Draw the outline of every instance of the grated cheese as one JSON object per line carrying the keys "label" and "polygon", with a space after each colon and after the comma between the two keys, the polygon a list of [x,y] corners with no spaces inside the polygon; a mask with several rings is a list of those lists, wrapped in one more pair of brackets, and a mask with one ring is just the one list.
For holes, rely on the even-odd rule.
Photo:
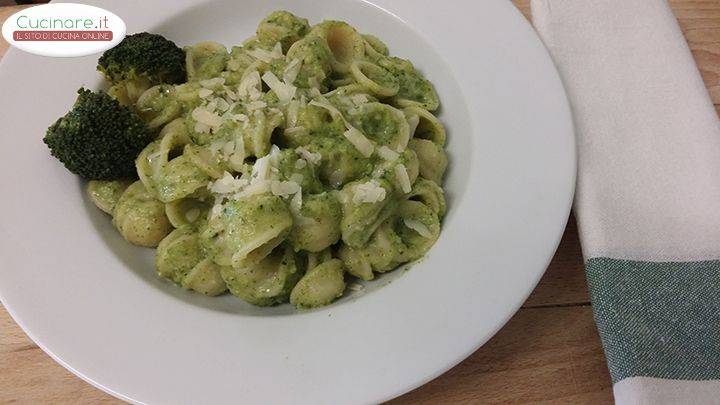
{"label": "grated cheese", "polygon": [[216,98],[214,100],[216,104],[219,111],[223,112],[227,111],[230,107],[230,105],[225,99],[221,98]]}
{"label": "grated cheese", "polygon": [[289,205],[292,213],[299,216],[300,214],[300,210],[302,206],[302,193],[298,191],[291,200]]}
{"label": "grated cheese", "polygon": [[286,102],[292,100],[295,95],[297,89],[295,86],[285,83],[281,82],[272,72],[268,71],[263,74],[262,79],[268,86],[272,90],[273,90],[280,100],[281,101]]}
{"label": "grated cheese", "polygon": [[234,146],[233,150],[230,155],[229,160],[230,165],[234,170],[239,171],[243,167],[244,161],[246,154],[244,142],[244,138],[241,136],[234,141]]}
{"label": "grated cheese", "polygon": [[210,143],[209,149],[211,153],[212,156],[215,156],[222,149],[224,145],[223,141],[216,140]]}
{"label": "grated cheese", "polygon": [[378,155],[383,159],[391,162],[396,160],[399,156],[399,154],[388,147],[383,145],[384,146],[379,147],[377,150]]}
{"label": "grated cheese", "polygon": [[408,174],[406,168],[403,164],[399,164],[395,166],[395,175],[397,182],[398,180],[399,185],[404,193],[409,193],[412,188]]}
{"label": "grated cheese", "polygon": [[210,127],[219,127],[223,122],[222,118],[216,114],[213,113],[202,107],[196,107],[191,114],[192,118],[198,122],[206,125]]}
{"label": "grated cheese", "polygon": [[261,91],[261,80],[259,72],[256,70],[245,75],[238,86],[238,96],[241,98],[249,98],[252,100],[257,100],[262,96]]}
{"label": "grated cheese", "polygon": [[267,107],[267,103],[263,101],[253,101],[251,102],[246,104],[246,108],[248,111],[259,110],[263,108]]}
{"label": "grated cheese", "polygon": [[282,58],[283,56],[282,51],[282,47],[280,43],[276,43],[272,51],[268,51],[264,49],[258,48],[246,51],[251,56],[266,63],[272,62],[272,60]]}
{"label": "grated cheese", "polygon": [[367,203],[374,203],[383,201],[386,196],[386,191],[376,180],[372,180],[365,183],[359,184],[354,187],[353,192],[352,200],[354,204]]}
{"label": "grated cheese", "polygon": [[198,83],[204,88],[209,89],[214,89],[218,87],[223,85],[225,83],[225,79],[221,77],[216,77],[209,79],[202,80]]}
{"label": "grated cheese", "polygon": [[239,98],[238,97],[237,93],[230,88],[229,87],[225,87],[224,90],[227,95],[231,100],[235,101]]}
{"label": "grated cheese", "polygon": [[427,226],[419,221],[405,218],[403,221],[406,226],[411,229],[415,231],[423,237],[426,238],[432,238],[432,233]]}
{"label": "grated cheese", "polygon": [[355,282],[348,286],[348,289],[355,292],[358,292],[364,289],[365,288],[362,284]]}
{"label": "grated cheese", "polygon": [[217,101],[214,99],[213,99],[205,105],[205,109],[206,109],[210,112],[215,112],[215,111],[217,107]]}
{"label": "grated cheese", "polygon": [[283,81],[287,84],[293,84],[295,81],[299,73],[302,66],[302,61],[299,59],[293,59],[287,66],[284,70],[283,75]]}
{"label": "grated cheese", "polygon": [[223,177],[217,180],[210,185],[210,191],[217,194],[229,194],[237,192],[247,185],[247,180],[243,179],[238,179],[234,177],[228,172],[224,172]]}
{"label": "grated cheese", "polygon": [[210,127],[208,125],[198,122],[197,122],[194,127],[194,131],[197,133],[207,133],[210,131]]}
{"label": "grated cheese", "polygon": [[209,213],[209,219],[213,219],[218,217],[221,213],[223,208],[224,196],[216,196],[214,204]]}
{"label": "grated cheese", "polygon": [[306,161],[311,164],[316,165],[320,163],[322,159],[322,155],[317,152],[311,152],[304,147],[300,146],[295,149],[296,153],[302,157]]}
{"label": "grated cheese", "polygon": [[288,105],[287,110],[286,123],[286,127],[291,128],[296,126],[300,104],[297,100],[292,100]]}
{"label": "grated cheese", "polygon": [[365,135],[357,129],[351,126],[348,130],[343,133],[343,134],[348,141],[366,158],[370,157],[373,153],[374,147],[371,141],[365,137]]}
{"label": "grated cheese", "polygon": [[285,198],[286,198],[293,194],[299,193],[301,189],[300,188],[299,184],[293,181],[278,181],[276,180],[271,182],[270,189],[273,195],[279,196]]}
{"label": "grated cheese", "polygon": [[213,94],[213,90],[205,88],[201,88],[198,92],[198,96],[201,98],[205,98],[208,97]]}
{"label": "grated cheese", "polygon": [[262,194],[269,191],[269,182],[265,181],[257,181],[252,183],[246,187],[241,191],[235,194],[232,198],[237,200],[259,194]]}

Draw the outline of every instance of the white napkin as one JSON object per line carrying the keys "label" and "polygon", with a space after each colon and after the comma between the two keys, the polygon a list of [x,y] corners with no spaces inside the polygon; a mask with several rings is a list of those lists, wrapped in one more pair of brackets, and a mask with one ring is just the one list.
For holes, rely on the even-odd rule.
{"label": "white napkin", "polygon": [[578,178],[575,208],[594,311],[613,381],[616,400],[618,404],[720,403],[720,261],[720,151],[720,123],[681,31],[668,4],[662,0],[532,0],[533,22],[560,71],[572,106],[578,140]]}

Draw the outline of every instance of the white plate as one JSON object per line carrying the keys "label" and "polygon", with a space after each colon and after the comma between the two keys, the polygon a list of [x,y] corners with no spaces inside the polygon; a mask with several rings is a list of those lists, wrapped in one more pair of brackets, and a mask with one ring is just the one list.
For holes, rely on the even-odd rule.
{"label": "white plate", "polygon": [[369,285],[365,290],[326,308],[298,314],[286,306],[269,309],[253,308],[230,296],[214,299],[187,293],[155,277],[151,251],[130,246],[113,230],[109,220],[85,199],[82,183],[51,157],[41,140],[48,125],[68,110],[80,85],[95,87],[101,83],[95,69],[96,56],[54,60],[11,50],[0,66],[0,167],[2,224],[0,228],[0,298],[10,313],[36,343],[61,364],[90,383],[118,397],[138,403],[366,403],[389,399],[419,386],[455,365],[489,339],[515,312],[538,281],[558,243],[567,218],[574,189],[575,159],[571,118],[562,85],[548,55],[530,27],[509,1],[325,0],[214,1],[171,0],[155,1],[94,2],[125,19],[129,32],[145,30],[159,32],[181,44],[213,39],[232,46],[251,35],[258,21],[273,9],[287,9],[316,23],[323,18],[341,19],[388,42],[392,53],[412,60],[436,86],[443,106],[441,118],[448,127],[451,167],[446,184],[450,206],[440,239],[425,259],[406,272],[400,270]]}

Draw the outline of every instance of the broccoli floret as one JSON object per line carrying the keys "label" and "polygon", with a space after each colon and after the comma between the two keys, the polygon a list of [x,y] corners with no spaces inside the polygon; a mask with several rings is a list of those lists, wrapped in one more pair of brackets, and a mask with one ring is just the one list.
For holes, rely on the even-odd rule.
{"label": "broccoli floret", "polygon": [[153,140],[153,134],[143,120],[134,112],[103,92],[97,93],[82,88],[77,91],[79,95],[71,111],[48,128],[44,140],[53,155],[63,163],[68,170],[90,180],[109,180],[133,178],[137,177],[134,161],[143,148]]}
{"label": "broccoli floret", "polygon": [[134,103],[142,92],[152,86],[160,83],[175,84],[186,82],[185,52],[174,43],[160,35],[142,32],[127,36],[116,46],[106,51],[99,60],[97,68],[112,84],[109,93],[124,104]]}

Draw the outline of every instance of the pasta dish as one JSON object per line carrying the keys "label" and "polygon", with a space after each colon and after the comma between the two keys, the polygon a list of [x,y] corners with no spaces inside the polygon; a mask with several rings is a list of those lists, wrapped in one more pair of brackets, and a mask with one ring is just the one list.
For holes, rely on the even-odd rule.
{"label": "pasta dish", "polygon": [[446,132],[434,113],[440,104],[433,85],[407,60],[389,55],[388,48],[378,37],[362,34],[343,21],[325,21],[311,27],[306,19],[278,10],[261,21],[254,36],[229,50],[217,42],[203,42],[183,48],[157,34],[141,33],[130,35],[99,59],[98,68],[110,85],[106,92],[81,89],[73,109],[49,128],[45,140],[53,155],[73,172],[88,180],[88,195],[99,208],[111,215],[114,226],[130,244],[156,248],[156,274],[183,288],[212,296],[228,292],[252,305],[267,306],[289,302],[302,309],[326,305],[341,297],[352,279],[371,280],[377,275],[422,258],[438,239],[446,208],[442,181],[448,162],[445,151]]}

